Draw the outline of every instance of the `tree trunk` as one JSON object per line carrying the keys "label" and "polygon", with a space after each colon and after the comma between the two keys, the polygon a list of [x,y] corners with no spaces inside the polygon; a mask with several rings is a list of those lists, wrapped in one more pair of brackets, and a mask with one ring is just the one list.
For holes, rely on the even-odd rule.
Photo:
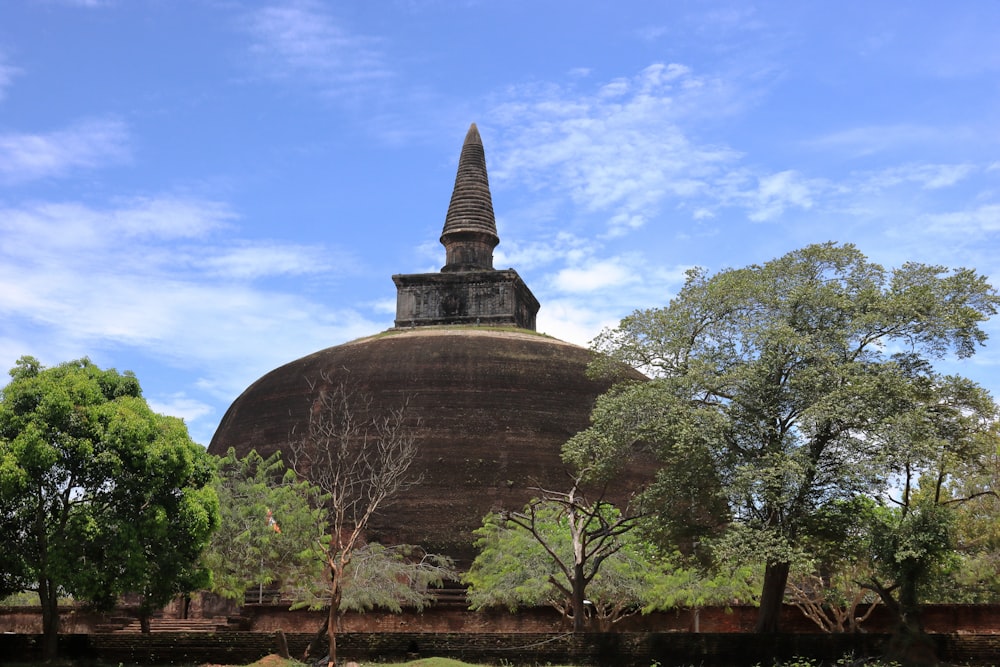
{"label": "tree trunk", "polygon": [[574,567],[574,579],[572,583],[573,630],[576,633],[583,632],[586,628],[585,582],[582,564],[577,563]]}
{"label": "tree trunk", "polygon": [[286,660],[290,659],[290,655],[286,636],[283,630],[279,629],[276,633],[276,649],[278,656]]}
{"label": "tree trunk", "polygon": [[340,567],[335,566],[331,568],[331,602],[328,614],[327,623],[327,628],[329,648],[328,667],[336,667],[337,661],[336,651],[337,617],[341,600],[342,589],[341,586],[342,564]]}
{"label": "tree trunk", "polygon": [[328,617],[317,632],[314,637],[305,650],[301,661],[308,664],[312,662],[312,658],[315,656],[319,646],[324,637],[329,633],[327,631],[329,619]]}
{"label": "tree trunk", "polygon": [[755,632],[760,633],[776,633],[779,629],[779,621],[790,568],[790,563],[768,563],[765,570],[763,586]]}
{"label": "tree trunk", "polygon": [[43,578],[39,583],[38,591],[42,614],[43,635],[42,652],[44,660],[49,661],[58,657],[58,645],[59,623],[58,600],[57,587],[50,581]]}
{"label": "tree trunk", "polygon": [[899,585],[898,603],[894,605],[896,622],[888,650],[888,657],[908,666],[919,667],[939,664],[936,647],[924,631],[920,606],[917,591],[917,577],[914,573],[902,576]]}

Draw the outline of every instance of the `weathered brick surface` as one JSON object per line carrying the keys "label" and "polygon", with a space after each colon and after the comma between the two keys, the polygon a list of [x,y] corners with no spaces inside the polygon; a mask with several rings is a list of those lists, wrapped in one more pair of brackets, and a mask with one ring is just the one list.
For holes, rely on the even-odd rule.
{"label": "weathered brick surface", "polygon": [[[487,513],[502,508],[520,510],[537,492],[534,487],[563,488],[567,481],[560,449],[567,439],[588,425],[591,407],[609,383],[588,378],[585,371],[592,357],[590,350],[532,333],[512,330],[418,327],[328,348],[281,366],[255,382],[229,407],[207,451],[222,456],[231,446],[243,457],[253,448],[264,457],[287,446],[289,433],[306,425],[324,374],[332,386],[345,381],[351,390],[371,396],[376,412],[406,404],[420,449],[411,471],[420,483],[399,493],[368,525],[368,538],[386,544],[419,544],[431,553],[451,555],[465,568],[476,555],[473,533]],[[637,463],[613,500],[623,506],[629,493],[651,477],[652,466]]]}
{"label": "weathered brick surface", "polygon": [[[784,634],[766,637],[728,633],[588,633],[584,634],[522,633],[344,633],[337,639],[341,659],[390,662],[423,657],[445,657],[480,663],[606,665],[610,667],[647,667],[656,661],[665,667],[689,665],[741,667],[804,656],[831,661],[850,653],[857,657],[878,655],[887,637],[883,635]],[[274,633],[227,632],[223,633],[65,635],[60,646],[64,657],[95,659],[103,662],[141,665],[192,664],[246,664],[276,651],[277,639]],[[941,657],[952,664],[995,665],[1000,652],[1000,635],[934,635]],[[1,635],[0,640],[0,663],[37,660],[38,637],[29,635]],[[301,655],[312,635],[299,633],[286,636],[292,655]]]}
{"label": "weathered brick surface", "polygon": [[[514,615],[504,610],[470,611],[459,606],[430,607],[422,612],[409,610],[399,614],[375,611],[363,614],[347,614],[341,618],[341,629],[346,632],[373,633],[441,632],[446,633],[561,633],[568,629],[567,622],[553,609],[546,607],[521,610]],[[751,633],[758,610],[751,606],[733,606],[725,608],[703,608],[696,613],[687,609],[636,616],[622,620],[614,629],[619,632],[663,633],[669,632],[716,633]],[[212,617],[219,626],[226,625],[229,616],[235,621],[230,628],[265,633],[281,630],[287,633],[307,633],[315,631],[323,622],[325,612],[304,610],[290,611],[286,605],[249,605],[240,609],[213,605],[201,607],[205,613],[194,615],[195,620]],[[923,609],[924,625],[928,632],[936,634],[1000,634],[1000,605],[926,605]],[[75,608],[62,611],[61,628],[67,635],[108,632],[128,625],[136,616],[135,609],[123,608],[104,614]],[[41,616],[39,607],[0,607],[0,633],[30,634],[41,633]],[[784,606],[781,618],[781,628],[788,633],[815,633],[818,629],[793,606]],[[892,620],[883,607],[864,623],[864,631],[874,634],[891,632]],[[165,626],[168,620],[178,618],[179,612],[171,606],[164,610],[160,623]]]}

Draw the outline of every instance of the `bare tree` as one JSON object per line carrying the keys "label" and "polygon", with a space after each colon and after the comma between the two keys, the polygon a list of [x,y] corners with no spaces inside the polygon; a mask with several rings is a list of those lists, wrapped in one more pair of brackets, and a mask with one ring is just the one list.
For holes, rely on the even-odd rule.
{"label": "bare tree", "polygon": [[854,577],[860,569],[860,565],[852,564],[845,567],[844,571],[833,577],[824,577],[816,573],[794,574],[789,578],[787,592],[791,603],[824,632],[831,633],[856,633],[861,631],[861,624],[869,618],[879,606],[879,600],[872,593],[856,583]]}
{"label": "bare tree", "polygon": [[407,405],[377,410],[370,396],[351,392],[344,383],[335,381],[324,373],[318,382],[310,382],[314,395],[306,432],[297,437],[294,431],[290,442],[292,465],[296,473],[318,486],[328,498],[327,509],[329,518],[330,540],[324,547],[330,599],[329,611],[326,625],[329,644],[329,667],[336,666],[336,620],[341,601],[345,572],[356,550],[363,545],[366,526],[375,512],[388,505],[394,495],[417,482],[410,469],[418,450],[414,429],[407,422]]}

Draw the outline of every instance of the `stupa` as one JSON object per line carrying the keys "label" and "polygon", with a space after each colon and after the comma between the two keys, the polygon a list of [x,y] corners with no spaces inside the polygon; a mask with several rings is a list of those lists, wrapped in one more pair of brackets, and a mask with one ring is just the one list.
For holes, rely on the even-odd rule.
{"label": "stupa", "polygon": [[[368,538],[384,542],[418,544],[430,552],[448,554],[464,565],[474,556],[473,533],[488,512],[500,509],[521,509],[541,488],[564,489],[568,478],[559,454],[564,441],[587,426],[595,399],[609,384],[586,377],[591,351],[535,332],[538,301],[514,269],[493,269],[493,250],[499,243],[482,142],[476,124],[471,125],[463,144],[454,189],[440,240],[446,251],[446,263],[439,273],[394,275],[398,302],[394,327],[379,334],[321,350],[271,371],[249,386],[227,410],[210,444],[209,452],[222,456],[232,446],[241,456],[253,449],[264,456],[287,447],[292,431],[305,425],[320,382],[343,382],[386,409],[406,404],[421,445],[413,472],[421,481],[401,494],[369,524]],[[629,479],[625,479],[618,498],[628,494]],[[623,372],[641,378],[638,372],[623,368]]]}

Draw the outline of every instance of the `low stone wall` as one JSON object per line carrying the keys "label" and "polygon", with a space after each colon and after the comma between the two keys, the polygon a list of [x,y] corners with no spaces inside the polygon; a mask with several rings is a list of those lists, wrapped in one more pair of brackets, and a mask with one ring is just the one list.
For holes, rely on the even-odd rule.
{"label": "low stone wall", "polygon": [[[887,635],[785,634],[766,636],[726,633],[587,633],[581,634],[521,633],[344,633],[337,639],[341,659],[393,662],[425,657],[447,657],[469,662],[518,665],[569,664],[620,667],[646,667],[657,662],[665,667],[696,665],[704,667],[748,667],[803,655],[831,662],[849,653],[857,657],[879,655]],[[247,664],[276,651],[278,637],[273,633],[227,632],[217,633],[66,635],[60,636],[62,657],[134,665]],[[975,665],[995,664],[1000,651],[1000,635],[934,635],[941,658],[952,664]],[[0,663],[38,661],[39,636],[33,635],[0,635]],[[312,635],[292,634],[286,636],[291,653],[300,656]]]}
{"label": "low stone wall", "polygon": [[[503,610],[487,610],[475,612],[459,608],[432,608],[421,612],[409,611],[399,614],[378,611],[361,614],[346,614],[341,617],[340,629],[345,632],[455,632],[478,633],[504,632],[515,633],[560,633],[569,629],[568,623],[554,609],[546,607],[520,610],[513,614]],[[753,633],[758,613],[757,606],[738,606],[710,607],[697,610],[685,609],[633,616],[622,620],[612,628],[617,632]],[[938,634],[966,633],[971,634],[1000,633],[1000,605],[926,605],[921,610],[926,631]],[[266,632],[281,630],[287,633],[308,632],[322,625],[326,612],[293,611],[278,605],[249,605],[239,612],[246,620],[245,629]],[[817,633],[818,627],[793,606],[785,605],[781,613],[780,626],[785,633]],[[893,620],[884,606],[880,606],[864,624],[864,631],[875,634],[891,632]]]}
{"label": "low stone wall", "polygon": [[[567,622],[553,609],[547,607],[519,610],[515,615],[503,610],[487,610],[475,612],[455,606],[451,607],[432,607],[422,612],[407,610],[399,614],[386,612],[348,613],[341,617],[339,629],[344,632],[367,633],[448,632],[459,633],[559,633],[569,630]],[[704,607],[699,610],[682,609],[625,618],[611,629],[617,632],[753,633],[758,609],[752,606]],[[247,605],[241,609],[201,606],[189,618],[216,618],[223,625],[229,615],[242,617],[240,629],[260,632],[311,633],[322,625],[327,612],[290,611],[286,605]],[[926,631],[937,634],[985,634],[1000,633],[1000,605],[926,605],[921,610]],[[61,631],[67,634],[100,633],[124,619],[136,616],[136,609],[124,607],[108,613],[93,612],[81,607],[61,608]],[[40,609],[36,607],[0,607],[0,633],[40,634],[42,630]],[[818,628],[796,608],[786,605],[781,612],[781,629],[789,633],[816,633]],[[864,631],[874,634],[891,632],[892,620],[884,607],[880,607],[864,624]],[[181,611],[170,606],[162,614],[162,618],[181,618]]]}

